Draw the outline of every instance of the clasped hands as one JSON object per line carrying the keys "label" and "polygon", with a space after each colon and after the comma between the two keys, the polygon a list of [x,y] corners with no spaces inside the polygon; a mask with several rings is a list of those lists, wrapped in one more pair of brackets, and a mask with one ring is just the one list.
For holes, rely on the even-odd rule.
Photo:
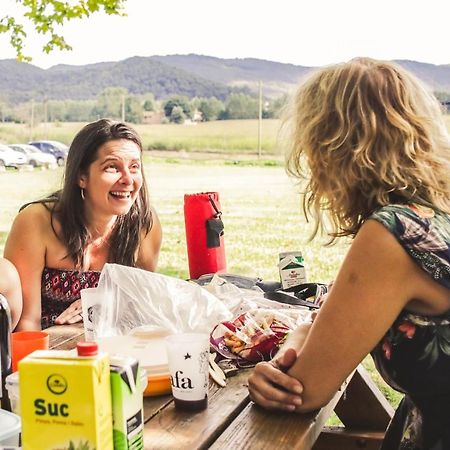
{"label": "clasped hands", "polygon": [[248,385],[250,397],[253,401],[266,409],[274,410],[295,411],[297,407],[302,405],[302,398],[303,386],[297,379],[285,373],[297,360],[297,352],[294,348],[289,348],[284,351],[282,355],[268,362],[261,362],[256,365],[248,380]]}

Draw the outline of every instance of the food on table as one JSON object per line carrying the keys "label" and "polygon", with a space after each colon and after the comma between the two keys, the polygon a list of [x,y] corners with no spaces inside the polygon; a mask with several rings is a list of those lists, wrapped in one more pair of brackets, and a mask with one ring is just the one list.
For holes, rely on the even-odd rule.
{"label": "food on table", "polygon": [[212,336],[212,344],[222,356],[254,362],[271,359],[276,353],[288,334],[293,328],[290,318],[267,310],[259,310],[252,313],[250,312],[242,314],[232,321],[222,322],[218,329],[214,330]]}

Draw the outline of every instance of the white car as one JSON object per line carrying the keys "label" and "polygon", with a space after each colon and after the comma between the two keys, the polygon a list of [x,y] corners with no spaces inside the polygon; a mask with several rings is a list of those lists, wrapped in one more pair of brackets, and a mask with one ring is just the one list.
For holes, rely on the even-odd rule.
{"label": "white car", "polygon": [[21,153],[25,156],[27,163],[34,167],[38,167],[43,166],[45,167],[54,166],[57,164],[56,158],[52,155],[47,153],[42,152],[34,146],[27,144],[12,144],[8,146],[16,151]]}
{"label": "white car", "polygon": [[12,167],[17,168],[26,164],[26,157],[21,153],[14,150],[6,145],[0,144],[0,167]]}

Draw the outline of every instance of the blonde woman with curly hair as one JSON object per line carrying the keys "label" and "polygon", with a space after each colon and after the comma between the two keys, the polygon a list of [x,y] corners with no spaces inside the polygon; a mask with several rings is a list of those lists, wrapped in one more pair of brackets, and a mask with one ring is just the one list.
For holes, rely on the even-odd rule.
{"label": "blonde woman with curly hair", "polygon": [[450,141],[439,103],[413,76],[393,63],[366,59],[356,59],[347,63],[331,66],[316,72],[298,89],[290,116],[292,136],[286,165],[290,174],[307,180],[304,202],[304,211],[316,224],[314,235],[321,231],[328,234],[331,242],[342,236],[353,237],[352,243],[327,299],[312,325],[296,329],[273,361],[258,364],[249,379],[250,396],[257,403],[268,409],[307,412],[325,405],[356,366],[370,351],[381,375],[393,388],[406,393],[386,433],[382,449],[450,449]]}

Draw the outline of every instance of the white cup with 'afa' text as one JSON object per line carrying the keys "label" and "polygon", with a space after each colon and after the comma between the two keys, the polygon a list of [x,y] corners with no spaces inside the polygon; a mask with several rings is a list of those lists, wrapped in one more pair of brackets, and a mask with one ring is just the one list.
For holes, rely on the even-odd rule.
{"label": "white cup with 'afa' text", "polygon": [[189,410],[200,410],[207,407],[208,382],[209,378],[209,335],[197,333],[182,333],[169,336],[165,338],[167,350],[168,360],[172,389],[176,407]]}

